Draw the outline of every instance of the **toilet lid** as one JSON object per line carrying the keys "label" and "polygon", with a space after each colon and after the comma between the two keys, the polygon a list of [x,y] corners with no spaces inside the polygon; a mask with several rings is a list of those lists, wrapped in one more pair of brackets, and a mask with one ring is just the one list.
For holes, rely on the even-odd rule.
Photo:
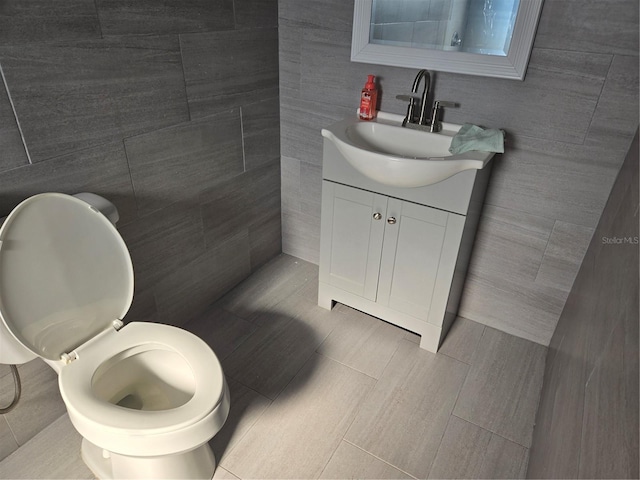
{"label": "toilet lid", "polygon": [[114,320],[123,318],[131,304],[133,296],[133,269],[129,253],[123,240],[111,222],[96,209],[83,201],[68,195],[56,193],[46,193],[31,197],[17,206],[6,219],[0,228],[0,319],[19,342],[36,354],[49,360],[58,360],[62,354],[70,352],[94,336],[112,325]]}

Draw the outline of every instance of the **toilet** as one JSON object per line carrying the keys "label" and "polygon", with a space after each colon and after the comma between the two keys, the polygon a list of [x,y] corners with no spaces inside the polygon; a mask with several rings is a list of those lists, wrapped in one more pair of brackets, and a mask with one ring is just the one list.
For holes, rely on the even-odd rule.
{"label": "toilet", "polygon": [[133,298],[133,268],[127,247],[114,225],[118,218],[117,210],[111,202],[97,195],[85,193],[74,196],[57,193],[44,193],[26,199],[11,212],[0,228],[0,364],[20,364],[39,356],[57,372],[60,392],[73,425],[83,438],[81,452],[83,460],[98,478],[212,478],[216,464],[208,442],[222,427],[228,415],[230,403],[228,387],[219,361],[208,345],[195,335],[173,326],[143,322],[123,323]]}

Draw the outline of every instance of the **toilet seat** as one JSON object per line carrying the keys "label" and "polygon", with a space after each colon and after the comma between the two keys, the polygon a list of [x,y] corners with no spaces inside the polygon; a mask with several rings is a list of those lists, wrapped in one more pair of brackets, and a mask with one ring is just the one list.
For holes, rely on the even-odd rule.
{"label": "toilet seat", "polygon": [[[85,439],[106,450],[128,456],[160,456],[187,451],[205,443],[222,427],[229,411],[229,393],[220,363],[207,344],[191,333],[169,325],[133,322],[119,329],[133,299],[133,268],[127,247],[112,223],[101,213],[86,202],[65,194],[45,193],[28,198],[15,208],[0,227],[0,322],[19,344],[43,359],[59,372],[59,387],[73,425]],[[179,358],[179,373],[192,374],[194,390],[190,398],[176,407],[149,411],[123,407],[97,397],[92,385],[104,365],[116,364],[130,355],[160,350],[161,357]]]}
{"label": "toilet seat", "polygon": [[[78,358],[63,368],[59,376],[59,386],[72,422],[81,435],[97,445],[110,451],[131,454],[133,450],[139,455],[161,455],[165,453],[175,453],[176,432],[183,431],[192,445],[197,435],[205,442],[219,430],[228,412],[228,393],[221,366],[216,356],[206,343],[191,333],[168,325],[138,322],[132,322],[119,331],[111,330],[77,351]],[[191,399],[179,407],[166,410],[148,411],[128,409],[96,398],[92,391],[92,381],[95,373],[104,363],[131,349],[138,353],[155,349],[164,349],[181,355],[191,369],[196,382],[195,391]],[[219,416],[221,421],[201,422],[208,416]],[[171,435],[172,441],[168,446],[164,435]],[[211,422],[213,428],[201,428]],[[188,427],[199,425],[195,430]]]}
{"label": "toilet seat", "polygon": [[133,297],[133,267],[126,244],[111,222],[96,209],[83,201],[68,195],[56,193],[44,193],[28,198],[13,209],[0,228],[0,318],[9,333],[27,349],[46,360],[56,361],[101,332],[112,327],[114,321],[121,320],[130,308]]}

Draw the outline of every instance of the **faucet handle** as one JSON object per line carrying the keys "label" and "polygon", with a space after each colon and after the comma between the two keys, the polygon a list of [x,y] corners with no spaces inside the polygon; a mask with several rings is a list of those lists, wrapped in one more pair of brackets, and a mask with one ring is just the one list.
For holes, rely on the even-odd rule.
{"label": "faucet handle", "polygon": [[420,100],[421,96],[417,94],[412,93],[410,94],[404,94],[396,95],[396,99],[404,101],[416,100]]}
{"label": "faucet handle", "polygon": [[457,102],[436,100],[434,103],[434,109],[441,107],[456,108],[460,106]]}
{"label": "faucet handle", "polygon": [[407,101],[409,102],[406,115],[401,125],[404,127],[409,123],[414,123],[414,109],[417,103],[421,100],[421,96],[416,93],[412,92],[413,93],[407,94],[396,95],[396,99]]}
{"label": "faucet handle", "polygon": [[438,117],[439,112],[442,107],[456,108],[460,105],[458,103],[449,101],[445,101],[436,100],[434,103],[430,125],[430,132],[437,132],[441,131],[442,127]]}

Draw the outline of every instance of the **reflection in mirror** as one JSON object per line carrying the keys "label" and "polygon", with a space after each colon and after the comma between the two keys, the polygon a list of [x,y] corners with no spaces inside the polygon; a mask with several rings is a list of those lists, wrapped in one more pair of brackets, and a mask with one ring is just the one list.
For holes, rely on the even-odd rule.
{"label": "reflection in mirror", "polygon": [[519,0],[373,0],[370,25],[370,43],[388,45],[504,56],[508,54],[519,5]]}
{"label": "reflection in mirror", "polygon": [[524,78],[542,6],[543,0],[354,0],[354,9],[351,56],[352,61],[402,67],[406,67],[520,80]]}

